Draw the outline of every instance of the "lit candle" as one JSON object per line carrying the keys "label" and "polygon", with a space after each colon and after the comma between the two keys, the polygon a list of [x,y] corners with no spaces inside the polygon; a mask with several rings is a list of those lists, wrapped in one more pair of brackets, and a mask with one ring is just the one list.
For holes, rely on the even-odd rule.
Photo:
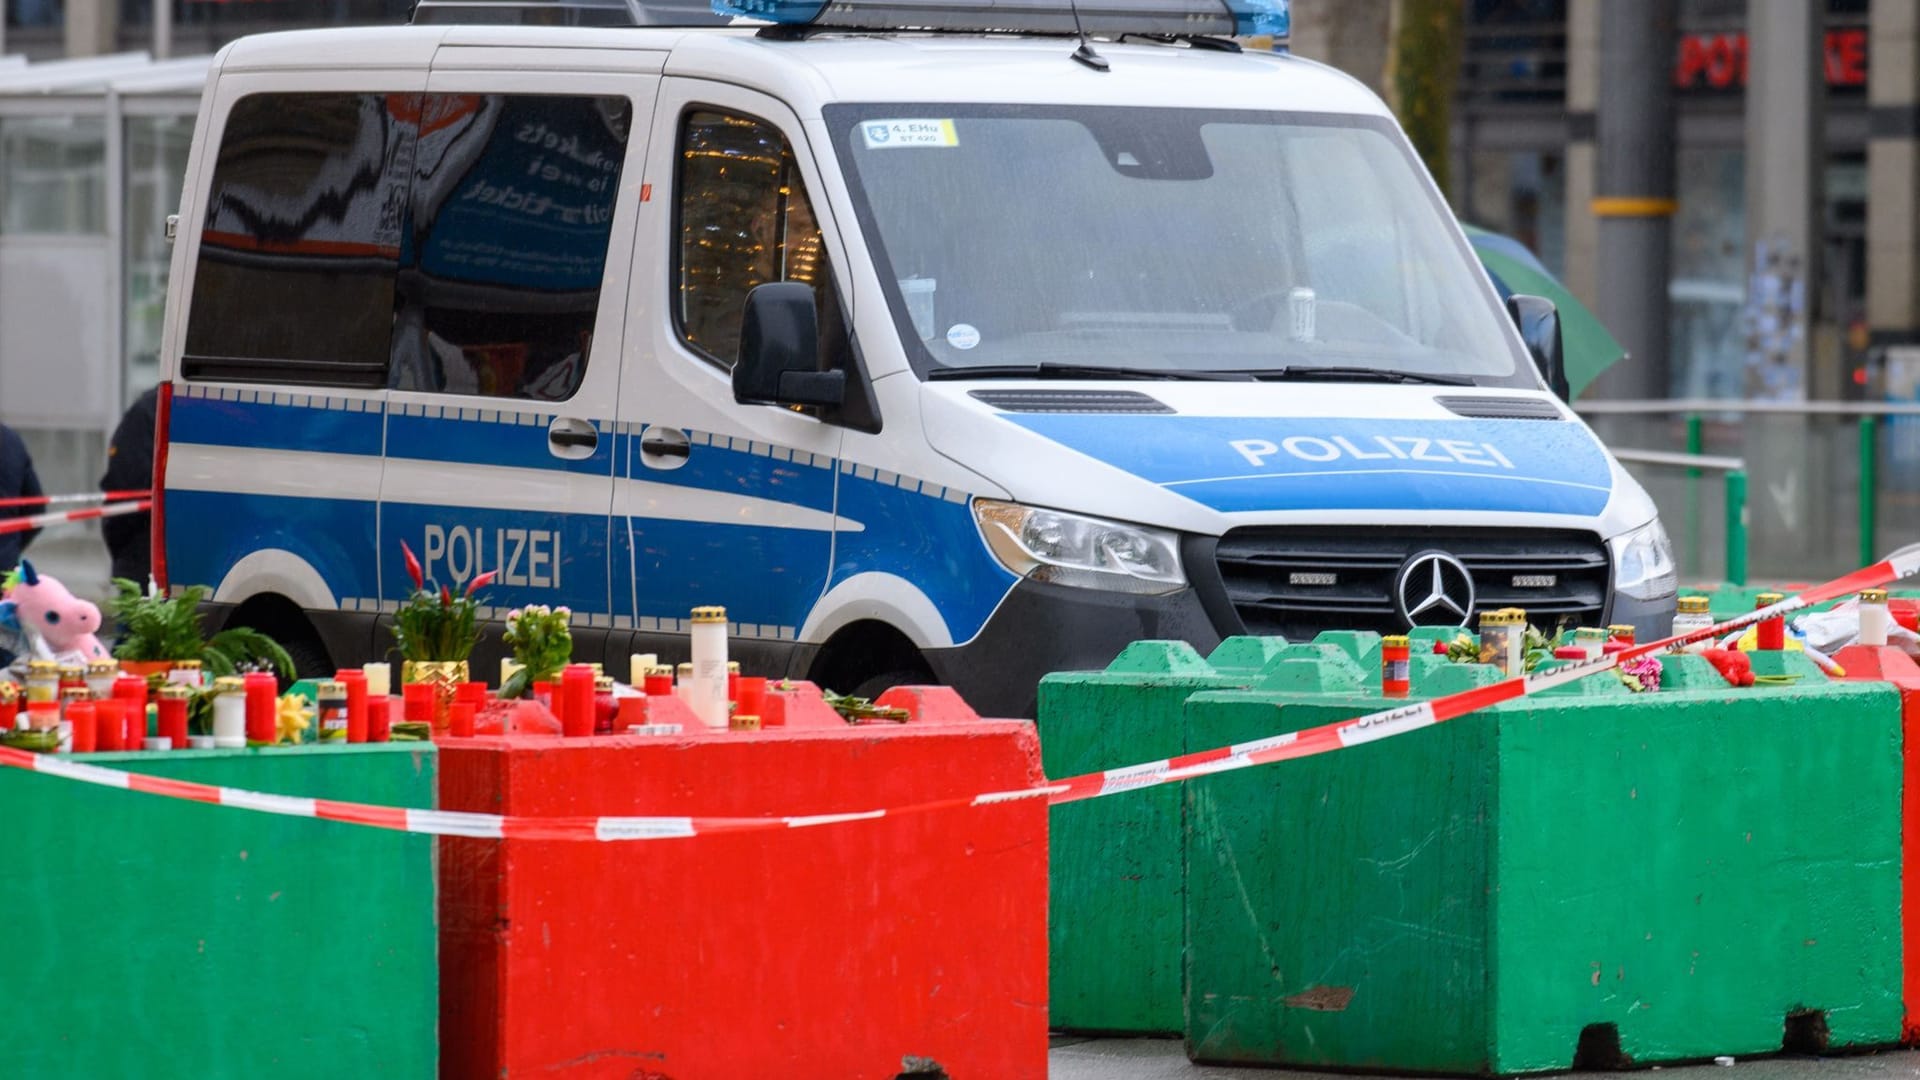
{"label": "lit candle", "polygon": [[346,738],[349,743],[363,743],[367,741],[367,727],[366,702],[368,695],[368,681],[364,670],[344,669],[336,672],[336,680],[344,685],[346,693]]}

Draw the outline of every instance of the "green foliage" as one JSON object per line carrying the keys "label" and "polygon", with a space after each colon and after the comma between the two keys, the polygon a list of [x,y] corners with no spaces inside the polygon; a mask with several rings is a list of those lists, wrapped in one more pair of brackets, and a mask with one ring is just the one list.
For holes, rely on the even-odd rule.
{"label": "green foliage", "polygon": [[556,680],[572,656],[572,641],[569,625],[571,611],[566,607],[549,608],[544,605],[530,605],[508,613],[504,640],[512,650],[515,661],[522,666],[502,685],[502,698],[525,697],[533,683]]}
{"label": "green foliage", "polygon": [[1389,55],[1385,92],[1395,115],[1443,194],[1448,191],[1451,109],[1461,64],[1464,24],[1464,5],[1458,0],[1395,0],[1394,29]]}
{"label": "green foliage", "polygon": [[905,722],[911,719],[911,713],[905,708],[879,706],[864,698],[839,694],[828,690],[823,692],[824,701],[850,723],[873,721]]}
{"label": "green foliage", "polygon": [[114,594],[107,603],[107,615],[119,625],[119,631],[114,651],[115,658],[134,661],[165,661],[200,658],[205,642],[199,607],[210,591],[203,586],[186,587],[177,597],[147,594],[140,586],[128,579],[116,578],[113,582]]}
{"label": "green foliage", "polygon": [[466,661],[479,638],[476,614],[477,605],[471,593],[456,596],[444,587],[437,593],[423,587],[414,592],[396,613],[393,631],[396,647],[403,659],[413,661]]}
{"label": "green foliage", "polygon": [[205,586],[184,587],[177,596],[149,595],[132,580],[121,578],[113,580],[114,595],[108,600],[107,613],[120,627],[113,653],[117,659],[131,661],[166,661],[199,660],[210,677],[228,676],[244,669],[268,668],[285,680],[295,677],[293,660],[277,642],[260,631],[244,627],[229,627],[207,639],[199,608],[210,592]]}

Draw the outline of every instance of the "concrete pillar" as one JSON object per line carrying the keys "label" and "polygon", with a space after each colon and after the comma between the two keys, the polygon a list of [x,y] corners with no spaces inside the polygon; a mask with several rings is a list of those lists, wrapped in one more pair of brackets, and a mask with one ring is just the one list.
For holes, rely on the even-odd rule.
{"label": "concrete pillar", "polygon": [[1810,362],[1813,321],[1817,314],[1820,255],[1824,232],[1821,182],[1825,164],[1822,117],[1825,104],[1824,47],[1824,5],[1748,0],[1748,81],[1745,100],[1747,252],[1749,338],[1756,343],[1749,356],[1746,386],[1748,397],[1786,399],[1839,397],[1840,374],[1834,364],[1816,372]]}
{"label": "concrete pillar", "polygon": [[1377,94],[1383,94],[1383,80],[1388,54],[1392,0],[1344,0],[1339,4],[1323,3],[1293,5],[1290,49],[1294,54],[1328,64],[1360,80]]}
{"label": "concrete pillar", "polygon": [[1907,0],[1874,0],[1870,13],[1868,186],[1867,219],[1867,314],[1874,345],[1920,344],[1920,5]]}
{"label": "concrete pillar", "polygon": [[1574,295],[1592,309],[1598,306],[1598,221],[1592,210],[1596,161],[1595,118],[1600,86],[1600,14],[1602,0],[1569,0],[1567,20],[1567,73],[1566,106],[1568,127],[1565,176],[1564,283]]}
{"label": "concrete pillar", "polygon": [[116,51],[118,24],[118,0],[65,0],[65,16],[64,35],[65,55],[70,58],[107,54]]}
{"label": "concrete pillar", "polygon": [[1601,6],[1599,62],[1601,93],[1595,110],[1597,151],[1591,209],[1598,219],[1598,315],[1624,347],[1628,357],[1596,380],[1593,393],[1610,398],[1662,398],[1670,395],[1669,328],[1670,227],[1674,206],[1674,115],[1671,72],[1675,49],[1675,0],[1616,1]]}

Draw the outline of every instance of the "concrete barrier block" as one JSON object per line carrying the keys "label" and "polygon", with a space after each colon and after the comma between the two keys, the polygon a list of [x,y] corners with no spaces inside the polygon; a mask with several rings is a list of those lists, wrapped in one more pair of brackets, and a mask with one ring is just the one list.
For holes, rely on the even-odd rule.
{"label": "concrete barrier block", "polygon": [[1144,640],[1131,643],[1109,664],[1107,671],[1112,673],[1151,674],[1183,674],[1210,675],[1214,673],[1212,666],[1186,641]]}
{"label": "concrete barrier block", "polygon": [[1320,632],[1314,639],[1315,645],[1333,645],[1338,647],[1354,661],[1361,670],[1378,673],[1380,666],[1381,634],[1369,631],[1345,631],[1330,630]]}
{"label": "concrete barrier block", "polygon": [[[1808,680],[1784,688],[1525,699],[1384,741],[1280,765],[1189,782],[1187,1038],[1191,1057],[1212,1062],[1501,1075],[1774,1051],[1886,1044],[1900,1037],[1901,717],[1891,688]],[[1241,741],[1352,716],[1361,702],[1316,702],[1265,693],[1205,691],[1188,700],[1189,740],[1195,746]]]}
{"label": "concrete barrier block", "polygon": [[[1051,815],[1049,941],[1052,1024],[1062,1030],[1170,1034],[1182,1030],[1180,950],[1183,932],[1182,881],[1186,831],[1180,790],[1162,786],[1115,797],[1054,807]],[[1048,776],[1070,776],[1186,753],[1184,701],[1198,689],[1247,686],[1259,676],[1244,667],[1229,675],[1189,663],[1180,649],[1156,642],[1134,644],[1105,671],[1047,675],[1039,687],[1037,725]],[[1288,647],[1240,646],[1242,656],[1283,651]],[[1174,656],[1173,666],[1152,658]]]}
{"label": "concrete barrier block", "polygon": [[1905,1007],[1901,1038],[1909,1044],[1920,1042],[1920,665],[1898,648],[1853,646],[1841,650],[1833,659],[1844,668],[1847,681],[1891,684],[1900,696],[1902,710],[1904,773],[1901,813],[1903,876],[1902,881],[1902,996]]}
{"label": "concrete barrier block", "polygon": [[[445,839],[441,845],[444,1076],[505,1078],[764,1077],[895,1077],[913,1061],[951,1076],[1042,1078],[1046,1070],[1046,806],[1036,799],[814,827],[623,843]],[[598,739],[475,738],[441,748],[445,808],[538,816],[658,815],[741,816],[844,813],[1037,785],[1043,778],[1031,723],[987,720]]]}
{"label": "concrete barrier block", "polygon": [[1238,635],[1225,638],[1206,659],[1215,671],[1220,673],[1257,672],[1263,669],[1286,649],[1288,643],[1283,637],[1267,637],[1247,635]]}
{"label": "concrete barrier block", "polygon": [[[7,821],[7,852],[0,860],[0,896],[7,898],[8,941],[0,950],[0,982],[16,1018],[0,1041],[0,1077],[292,1078],[395,1077],[433,1080],[438,1064],[434,880],[430,837],[130,793],[11,769],[0,769],[0,820]],[[84,755],[87,763],[164,777],[287,795],[425,809],[432,805],[436,755],[430,744]]]}
{"label": "concrete barrier block", "polygon": [[1705,657],[1690,653],[1670,654],[1659,656],[1662,671],[1661,688],[1662,693],[1691,691],[1720,692],[1728,690],[1730,685]]}

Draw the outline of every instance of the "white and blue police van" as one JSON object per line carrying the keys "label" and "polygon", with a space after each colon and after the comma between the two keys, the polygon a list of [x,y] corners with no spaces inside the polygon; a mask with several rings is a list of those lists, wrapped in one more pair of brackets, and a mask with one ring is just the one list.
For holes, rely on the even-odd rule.
{"label": "white and blue police van", "polygon": [[1378,97],[1334,69],[1232,40],[1286,30],[1283,0],[1022,1],[985,7],[942,0],[741,0],[727,18],[657,7],[565,8],[471,0],[417,11],[413,26],[272,34],[234,42],[213,63],[188,167],[166,319],[155,530],[161,584],[212,586],[212,614],[274,632],[314,671],[386,653],[385,620],[411,589],[400,544],[418,553],[430,579],[456,589],[492,570],[483,616],[538,602],[573,609],[578,655],[624,673],[629,652],[685,656],[692,606],[725,605],[735,653],[748,668],[866,694],[899,681],[946,681],[987,714],[1029,715],[1042,673],[1102,666],[1130,640],[1179,637],[1206,651],[1223,637],[1467,623],[1477,611],[1518,605],[1540,625],[1625,623],[1664,634],[1676,591],[1670,545],[1648,497],[1559,398],[1559,323],[1547,301],[1498,297],[1424,168]]}

